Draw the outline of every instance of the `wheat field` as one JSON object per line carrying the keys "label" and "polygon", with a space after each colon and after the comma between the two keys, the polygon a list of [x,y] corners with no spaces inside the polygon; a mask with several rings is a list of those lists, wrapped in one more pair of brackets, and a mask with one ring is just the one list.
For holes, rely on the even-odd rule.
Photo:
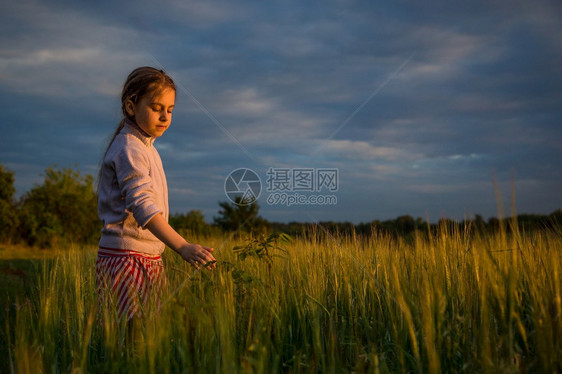
{"label": "wheat field", "polygon": [[418,232],[406,239],[374,233],[368,238],[326,232],[319,226],[288,243],[280,245],[287,251],[273,250],[268,258],[250,257],[243,258],[232,249],[248,242],[244,237],[217,237],[195,238],[198,242],[216,247],[217,268],[213,271],[194,271],[168,248],[164,257],[169,286],[160,311],[129,327],[112,323],[97,307],[94,270],[96,247],[71,247],[44,261],[36,269],[36,281],[25,294],[14,295],[6,308],[0,335],[3,344],[0,371],[23,373],[52,372],[100,372],[147,373],[185,372],[224,373],[354,373],[525,372],[562,373],[562,307],[561,296],[562,230],[527,233],[514,230],[507,235],[505,228],[491,235],[479,235],[469,228],[459,229],[444,226],[436,231]]}

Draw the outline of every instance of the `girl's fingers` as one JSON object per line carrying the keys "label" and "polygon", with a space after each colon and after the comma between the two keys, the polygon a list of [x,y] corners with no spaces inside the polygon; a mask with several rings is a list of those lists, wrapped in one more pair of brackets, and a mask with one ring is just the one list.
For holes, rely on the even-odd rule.
{"label": "girl's fingers", "polygon": [[199,270],[202,267],[206,267],[210,269],[212,269],[216,267],[215,262],[216,264],[216,260],[211,255],[210,257],[200,254],[200,256],[193,260],[192,259],[192,264],[195,268]]}
{"label": "girl's fingers", "polygon": [[192,267],[193,265],[195,269],[199,270],[202,268],[200,267],[207,268],[210,270],[216,268],[216,261],[213,260],[208,262],[194,261],[192,263]]}
{"label": "girl's fingers", "polygon": [[203,263],[203,267],[208,267],[206,268],[212,269],[216,267],[216,260],[212,259],[214,260],[207,261]]}
{"label": "girl's fingers", "polygon": [[213,257],[210,253],[200,252],[198,256],[206,262],[209,262],[215,260],[214,255]]}
{"label": "girl's fingers", "polygon": [[186,259],[190,262],[193,267],[198,270],[202,267],[206,267],[210,270],[216,268],[216,260],[211,253],[215,249],[213,248],[200,245],[194,245],[192,251]]}
{"label": "girl's fingers", "polygon": [[207,268],[212,269],[216,267],[215,262],[216,264],[216,259],[211,255],[207,253],[202,253],[203,257],[202,255],[203,260],[202,265]]}

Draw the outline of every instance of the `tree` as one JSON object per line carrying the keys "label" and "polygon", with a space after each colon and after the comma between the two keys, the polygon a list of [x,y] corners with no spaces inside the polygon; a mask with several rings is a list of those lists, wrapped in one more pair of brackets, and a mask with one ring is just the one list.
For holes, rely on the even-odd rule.
{"label": "tree", "polygon": [[5,170],[3,166],[0,163],[0,201],[7,201],[11,202],[15,193],[14,180],[15,180],[14,176],[14,172],[9,170]]}
{"label": "tree", "polygon": [[484,219],[481,214],[476,214],[473,221],[475,228],[481,234],[485,232],[486,228],[486,223]]}
{"label": "tree", "polygon": [[209,234],[211,231],[210,225],[205,222],[204,216],[201,210],[192,210],[185,214],[174,214],[170,216],[169,222],[172,227],[181,234],[185,236],[192,234],[199,235]]}
{"label": "tree", "polygon": [[494,217],[490,217],[488,220],[487,225],[488,228],[492,233],[496,231],[500,228],[500,221],[498,218]]}
{"label": "tree", "polygon": [[73,242],[94,242],[99,235],[101,224],[97,216],[97,198],[93,185],[93,177],[89,175],[82,176],[79,172],[66,167],[58,171],[50,167],[45,170],[45,179],[43,184],[35,187],[25,194],[21,202],[21,214],[20,235],[29,245],[48,246],[54,246],[61,240]]}
{"label": "tree", "polygon": [[15,192],[14,181],[15,180],[13,171],[5,170],[0,163],[0,241],[13,241],[14,239],[15,231],[18,225],[18,216],[16,207],[13,200]]}
{"label": "tree", "polygon": [[413,217],[409,215],[402,215],[404,216],[399,216],[395,221],[395,228],[398,232],[399,234],[404,235],[408,234],[415,230],[416,226],[415,221]]}
{"label": "tree", "polygon": [[235,203],[219,202],[219,206],[222,208],[219,212],[219,217],[214,217],[214,223],[226,231],[240,231],[247,232],[254,231],[267,232],[270,223],[258,215],[259,209],[259,205],[255,202],[251,204],[241,205],[241,198],[237,198]]}

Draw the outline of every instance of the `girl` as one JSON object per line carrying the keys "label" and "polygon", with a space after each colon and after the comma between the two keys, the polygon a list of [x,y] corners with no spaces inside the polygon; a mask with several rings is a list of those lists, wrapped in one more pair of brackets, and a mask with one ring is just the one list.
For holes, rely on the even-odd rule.
{"label": "girl", "polygon": [[197,269],[204,265],[211,269],[215,267],[215,259],[211,253],[213,248],[189,243],[168,224],[168,195],[166,179],[159,154],[153,144],[170,126],[176,91],[174,82],[164,71],[149,67],[140,67],[131,72],[124,85],[121,98],[123,117],[105,153],[99,175],[98,200],[98,213],[103,225],[96,265],[96,278],[102,301],[111,303],[117,312],[119,320],[125,316],[127,321],[136,316],[142,316],[146,311],[146,307],[154,302],[158,305],[166,280],[161,256],[166,244]]}

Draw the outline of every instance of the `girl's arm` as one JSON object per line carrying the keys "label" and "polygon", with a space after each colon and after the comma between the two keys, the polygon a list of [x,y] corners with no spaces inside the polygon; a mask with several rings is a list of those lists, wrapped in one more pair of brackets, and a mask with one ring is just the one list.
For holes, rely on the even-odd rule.
{"label": "girl's arm", "polygon": [[[161,214],[157,214],[146,224],[146,228],[166,245],[181,255],[184,260],[188,262],[197,269],[204,265],[216,260],[211,253],[215,249],[208,247],[202,246],[198,244],[190,244],[171,227]],[[208,266],[209,270],[215,268],[216,264],[213,263]]]}

